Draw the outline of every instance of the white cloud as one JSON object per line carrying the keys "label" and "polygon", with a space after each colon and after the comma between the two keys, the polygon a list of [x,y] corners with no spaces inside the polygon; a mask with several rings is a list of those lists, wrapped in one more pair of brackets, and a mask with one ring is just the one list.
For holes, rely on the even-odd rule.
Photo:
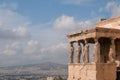
{"label": "white cloud", "polygon": [[18,27],[18,29],[13,29],[13,33],[16,33],[16,36],[24,38],[27,37],[31,36],[30,35],[25,27]]}
{"label": "white cloud", "polygon": [[[59,31],[54,31],[53,27],[50,31],[50,29],[46,30],[45,28],[45,31],[43,30],[38,29],[38,33],[37,34],[36,30],[35,28],[31,28],[30,23],[31,23],[26,16],[24,16],[19,13],[13,10],[16,10],[8,7],[16,6],[17,9],[17,5],[15,4],[10,4],[4,3],[0,5],[0,41],[1,39],[0,46],[0,55],[1,53],[0,60],[0,65],[3,65],[28,64],[33,62],[34,63],[45,61],[56,61],[61,62],[65,60],[68,54],[66,54],[67,52],[67,48],[66,44],[60,43],[59,45],[59,41],[55,41],[59,38],[60,40],[60,36],[62,36],[58,34],[60,33],[56,33]],[[74,29],[74,25],[78,24],[74,19],[74,17],[65,16],[64,15],[60,21],[58,18],[58,22],[56,19],[55,25],[57,25],[57,29],[61,29],[67,26],[66,30],[67,29],[69,29],[68,25],[69,26],[73,25],[72,26],[73,29],[70,30],[72,30]],[[30,34],[28,30],[28,28],[31,29],[31,33],[34,34],[35,32],[36,34],[34,35],[40,35],[36,37],[41,40],[39,41],[35,39],[29,39]],[[52,43],[49,46],[51,47],[47,47],[41,48],[41,44],[45,45],[48,43]],[[59,22],[61,24],[62,28],[58,26]],[[65,20],[66,21],[66,25],[64,22],[61,22]],[[33,33],[32,32],[33,30],[34,29],[36,31]],[[4,62],[8,62],[6,64],[2,63]],[[58,45],[55,45],[55,43],[58,43]],[[60,58],[62,57],[63,59]],[[9,64],[10,63],[12,64]]]}
{"label": "white cloud", "polygon": [[120,16],[120,5],[118,6],[116,6],[112,11],[112,17],[119,16]]}
{"label": "white cloud", "polygon": [[9,29],[0,28],[0,39],[9,40],[13,40],[26,39],[30,37],[30,33],[28,32],[26,28],[20,27],[17,28]]}
{"label": "white cloud", "polygon": [[107,10],[108,10],[117,4],[114,2],[108,2],[105,8]]}
{"label": "white cloud", "polygon": [[3,51],[1,51],[1,55],[12,56],[17,54],[19,49],[20,49],[20,46],[18,42],[13,42],[15,43],[7,44],[4,46],[3,47]]}
{"label": "white cloud", "polygon": [[57,18],[54,23],[54,27],[58,29],[66,29],[64,30],[69,29],[71,29],[69,30],[74,29],[75,26],[76,28],[77,24],[74,19],[74,17],[67,16],[63,15],[63,16]]}
{"label": "white cloud", "polygon": [[[93,27],[93,25],[94,21],[90,20],[83,21],[79,21],[77,20],[72,16],[63,15],[59,17],[52,23],[46,26],[51,26],[53,25],[55,27],[47,28],[42,29],[40,26],[38,27],[37,28],[30,25],[31,23],[29,19],[25,16],[24,16],[10,8],[6,8],[6,5],[9,5],[4,3],[0,9],[0,47],[0,52],[1,56],[0,57],[0,65],[11,65],[8,63],[15,64],[24,64],[35,63],[45,61],[54,61],[62,63],[67,63],[68,61],[69,56],[68,58],[69,53],[68,46],[65,41],[66,39],[65,32],[80,30],[88,28]],[[32,34],[31,36],[33,37],[29,38],[30,34]],[[4,62],[8,62],[6,64],[2,63]],[[63,36],[64,34],[64,38],[65,40],[63,40]],[[32,36],[34,33],[34,37]],[[28,27],[30,29],[28,30]],[[29,32],[29,31],[30,30],[32,31]]]}
{"label": "white cloud", "polygon": [[[1,5],[0,3],[0,48],[1,46],[0,51],[0,57],[1,61],[0,62],[0,66],[4,65],[4,66],[8,65],[17,64],[21,64],[22,59],[25,59],[23,52],[24,52],[24,48],[26,48],[26,42],[31,38],[31,34],[28,29],[28,26],[30,26],[30,22],[31,23],[29,19],[25,16],[24,16],[19,13],[15,11],[17,9],[18,5],[15,3],[9,3],[11,4],[6,3],[2,3]],[[10,64],[11,63],[13,64]]]}
{"label": "white cloud", "polygon": [[[24,52],[25,54],[35,54],[38,53],[37,51],[39,51],[40,48],[40,45],[39,42],[35,40],[31,40],[27,42],[27,44],[24,50]],[[39,53],[40,53],[40,52]]]}
{"label": "white cloud", "polygon": [[53,25],[55,26],[53,27],[59,30],[70,31],[75,30],[73,31],[80,30],[90,28],[95,26],[93,26],[95,22],[95,21],[90,20],[82,21],[76,21],[74,18],[74,17],[62,15],[62,16],[59,17],[54,21]]}
{"label": "white cloud", "polygon": [[21,39],[30,37],[30,34],[27,28],[28,25],[29,27],[30,21],[24,16],[23,16],[20,14],[14,11],[10,8],[9,7],[15,8],[16,7],[17,9],[17,3],[12,3],[8,4],[4,2],[4,4],[3,2],[0,6],[0,39],[9,39],[7,40],[11,39],[15,40],[13,39]]}
{"label": "white cloud", "polygon": [[54,54],[56,54],[56,52],[60,52],[58,50],[62,49],[67,50],[68,47],[67,44],[63,43],[59,43],[59,44],[51,46],[47,48],[42,48],[41,51],[43,53],[46,51],[50,52]]}
{"label": "white cloud", "polygon": [[120,3],[118,2],[113,2],[115,1],[111,2],[108,2],[106,6],[106,10],[107,10],[111,12],[111,16],[113,17],[118,16],[120,16]]}
{"label": "white cloud", "polygon": [[119,2],[111,1],[113,2],[108,2],[105,7],[100,8],[101,11],[105,11],[104,10],[110,13],[111,13],[111,17],[120,16],[120,3]]}
{"label": "white cloud", "polygon": [[69,54],[68,45],[69,44],[63,43],[57,43],[59,44],[55,45],[45,48],[41,48],[41,51],[40,49],[42,56],[43,54],[47,56],[44,56],[44,58],[50,61],[55,62],[62,63],[66,63],[64,64],[68,63]]}
{"label": "white cloud", "polygon": [[23,16],[20,14],[11,10],[7,9],[0,9],[0,27],[5,28],[10,28],[8,29],[18,27],[20,26],[25,27],[29,25],[30,23],[30,21],[24,16]]}

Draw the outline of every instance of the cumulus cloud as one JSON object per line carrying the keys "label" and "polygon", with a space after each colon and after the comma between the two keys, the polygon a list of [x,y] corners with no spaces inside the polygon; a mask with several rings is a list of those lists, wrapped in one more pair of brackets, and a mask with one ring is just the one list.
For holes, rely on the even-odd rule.
{"label": "cumulus cloud", "polygon": [[[5,67],[5,65],[20,64],[23,56],[24,59],[24,55],[23,54],[25,46],[27,46],[26,44],[31,37],[31,34],[28,29],[28,26],[30,26],[30,22],[31,23],[26,16],[24,16],[19,13],[14,10],[16,10],[18,6],[17,3],[8,3],[10,4],[3,2],[5,3],[0,4],[0,48],[1,46],[0,51],[0,56],[1,62],[0,60],[1,65],[0,66],[4,65]],[[8,62],[5,64],[3,63]],[[9,64],[10,63],[12,64]]]}
{"label": "cumulus cloud", "polygon": [[[67,59],[58,60],[60,56],[61,57],[66,57],[64,53],[66,53],[66,48],[64,44],[59,44],[59,42],[58,41],[58,45],[53,46],[55,42],[51,39],[51,40],[49,39],[53,37],[55,39],[54,37],[57,36],[58,33],[56,33],[56,35],[52,35],[53,34],[55,34],[54,29],[52,27],[52,30],[47,30],[46,32],[42,31],[40,31],[44,34],[41,34],[39,30],[37,34],[38,35],[40,33],[40,36],[46,36],[40,38],[44,38],[43,41],[39,41],[35,39],[29,38],[31,35],[29,31],[28,32],[28,28],[31,28],[30,25],[31,22],[24,16],[18,13],[13,10],[6,7],[7,4],[3,4],[0,9],[0,41],[1,39],[0,46],[0,54],[1,54],[0,58],[0,59],[3,59],[0,62],[2,66],[3,65],[13,65],[22,64],[37,63],[45,61],[57,61],[61,62]],[[50,44],[50,47],[44,47],[44,50],[41,46],[45,40],[49,43],[50,42],[52,41],[53,42],[51,46]],[[2,63],[4,62],[7,62],[6,64]],[[2,58],[1,57],[5,57],[3,58]],[[52,32],[52,34],[50,33]],[[45,42],[44,44],[46,44]],[[36,30],[35,31],[36,33]],[[37,37],[38,39],[38,36]],[[46,38],[47,37],[49,38]]]}
{"label": "cumulus cloud", "polygon": [[26,38],[30,37],[30,34],[27,28],[28,25],[29,27],[30,21],[24,16],[23,16],[20,14],[14,11],[13,12],[13,8],[17,8],[18,7],[17,3],[12,3],[8,4],[4,2],[1,4],[0,5],[0,39],[9,39],[7,40],[11,39],[15,40],[13,39],[19,39]]}
{"label": "cumulus cloud", "polygon": [[[27,42],[27,44],[24,50],[24,52],[25,54],[35,54],[38,53],[37,51],[39,51],[40,48],[40,45],[39,42],[35,40],[31,40]],[[40,52],[39,53],[40,53]]]}
{"label": "cumulus cloud", "polygon": [[10,65],[25,64],[33,63],[48,62],[53,62],[62,63],[64,64],[68,63],[69,55],[68,44],[64,43],[62,43],[62,42],[55,45],[53,45],[46,47],[42,48],[40,47],[40,43],[37,41],[35,40],[31,40],[29,41],[25,44],[23,44],[24,46],[21,45],[21,43],[16,42],[9,44],[5,45],[1,54],[1,56],[4,56],[3,62],[6,62],[7,59],[9,61],[5,64],[0,61],[1,65]]}
{"label": "cumulus cloud", "polygon": [[75,27],[79,24],[75,22],[74,17],[67,16],[63,15],[63,16],[57,18],[54,23],[54,27],[58,29],[66,29],[64,30],[69,29],[71,29],[69,30],[74,29],[74,27]]}
{"label": "cumulus cloud", "polygon": [[[0,9],[0,41],[1,39],[0,46],[0,52],[1,56],[0,57],[0,61],[1,65],[10,65],[35,63],[37,63],[45,61],[50,61],[62,63],[68,63],[69,53],[68,46],[65,40],[66,40],[66,36],[65,33],[68,32],[75,31],[92,27],[93,27],[94,20],[79,21],[77,20],[72,16],[63,15],[57,18],[49,25],[46,26],[54,26],[50,28],[45,29],[47,28],[41,29],[40,27],[38,28],[31,26],[31,23],[29,19],[25,16],[24,16],[17,12],[12,9],[6,7],[7,4],[3,4]],[[64,36],[64,41],[62,38],[63,34]],[[30,29],[28,30],[28,27]],[[32,31],[29,32],[29,31],[30,30]],[[6,63],[6,64],[3,63],[7,62]],[[34,38],[33,36],[34,34]],[[31,36],[33,37],[30,37]],[[12,64],[9,64],[10,63]]]}
{"label": "cumulus cloud", "polygon": [[91,20],[81,21],[76,21],[74,18],[74,17],[63,15],[59,17],[54,21],[54,23],[53,24],[55,29],[68,31],[77,30],[87,29],[88,28],[93,27],[94,23],[95,22]]}
{"label": "cumulus cloud", "polygon": [[30,37],[30,35],[26,28],[22,27],[17,27],[19,28],[8,29],[0,28],[0,39],[9,40],[14,40],[25,39]]}
{"label": "cumulus cloud", "polygon": [[[43,53],[46,51],[50,52],[54,54],[56,54],[57,50],[62,49],[66,50],[68,48],[67,44],[63,43],[59,43],[59,44],[51,46],[47,48],[42,48],[41,51]],[[59,52],[59,51],[58,50],[58,52]]]}
{"label": "cumulus cloud", "polygon": [[19,48],[19,43],[17,42],[15,42],[11,44],[7,44],[4,49],[2,54],[4,55],[11,56],[16,55],[18,50],[19,50],[20,46]]}
{"label": "cumulus cloud", "polygon": [[[3,42],[5,41],[1,41],[3,44],[0,43],[0,48],[1,46],[0,53],[1,56],[0,57],[1,59],[3,55],[5,57],[3,58],[10,57],[16,57],[14,56],[19,55],[20,51],[21,53],[22,51],[21,43],[16,41],[12,42],[7,42],[9,41],[5,42],[7,41]],[[4,61],[3,60],[3,62],[4,62]]]}
{"label": "cumulus cloud", "polygon": [[24,27],[19,27],[16,29],[11,30],[14,32],[12,33],[16,33],[16,35],[19,39],[19,37],[22,38],[29,37],[30,35],[26,28]]}
{"label": "cumulus cloud", "polygon": [[[44,58],[50,61],[55,62],[64,63],[62,62],[67,63],[68,63],[69,53],[68,55],[69,51],[68,48],[68,44],[64,43],[60,43],[56,45],[55,45],[45,48],[41,48],[40,52],[41,50],[41,54],[46,54],[47,55],[49,56],[44,56]],[[47,53],[48,53],[49,54],[47,54]]]}

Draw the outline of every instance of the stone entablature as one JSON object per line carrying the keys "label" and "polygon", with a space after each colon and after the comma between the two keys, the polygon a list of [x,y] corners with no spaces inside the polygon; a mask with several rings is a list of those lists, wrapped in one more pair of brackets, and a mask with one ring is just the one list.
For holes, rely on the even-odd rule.
{"label": "stone entablature", "polygon": [[115,29],[101,28],[97,27],[92,29],[87,30],[83,30],[79,32],[74,33],[69,35],[67,35],[69,39],[69,42],[74,42],[79,40],[83,40],[89,38],[94,38],[98,37],[98,38],[102,37],[111,38],[116,38],[120,39],[120,30],[116,29]]}

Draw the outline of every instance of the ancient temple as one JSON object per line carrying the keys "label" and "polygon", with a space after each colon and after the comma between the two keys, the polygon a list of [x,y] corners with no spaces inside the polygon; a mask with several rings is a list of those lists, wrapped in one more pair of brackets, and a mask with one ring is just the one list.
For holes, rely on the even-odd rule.
{"label": "ancient temple", "polygon": [[[68,35],[69,42],[70,46],[70,61],[68,67],[68,80],[120,80],[119,76],[120,60],[120,17],[115,17],[117,18],[107,19],[102,19],[97,23],[96,24],[94,28],[87,30],[85,30],[71,34]],[[90,58],[91,52],[90,54],[90,49],[93,49],[92,52],[92,57],[91,56]],[[90,47],[91,43],[93,46],[93,48]],[[91,58],[93,59],[93,61],[89,61],[91,60]]]}

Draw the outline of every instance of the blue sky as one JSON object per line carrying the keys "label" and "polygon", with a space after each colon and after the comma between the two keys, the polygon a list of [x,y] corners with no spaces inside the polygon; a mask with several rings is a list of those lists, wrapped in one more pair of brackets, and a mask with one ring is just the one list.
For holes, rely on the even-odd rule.
{"label": "blue sky", "polygon": [[84,29],[86,29],[94,27],[96,22],[101,18],[110,18],[115,17],[120,15],[120,1],[118,0],[103,0],[105,1],[99,0],[101,1],[95,0],[0,0],[0,52],[0,66],[5,66],[20,65],[37,63],[46,62],[55,62],[67,64],[68,62],[69,53],[68,40],[66,36],[67,34]]}

